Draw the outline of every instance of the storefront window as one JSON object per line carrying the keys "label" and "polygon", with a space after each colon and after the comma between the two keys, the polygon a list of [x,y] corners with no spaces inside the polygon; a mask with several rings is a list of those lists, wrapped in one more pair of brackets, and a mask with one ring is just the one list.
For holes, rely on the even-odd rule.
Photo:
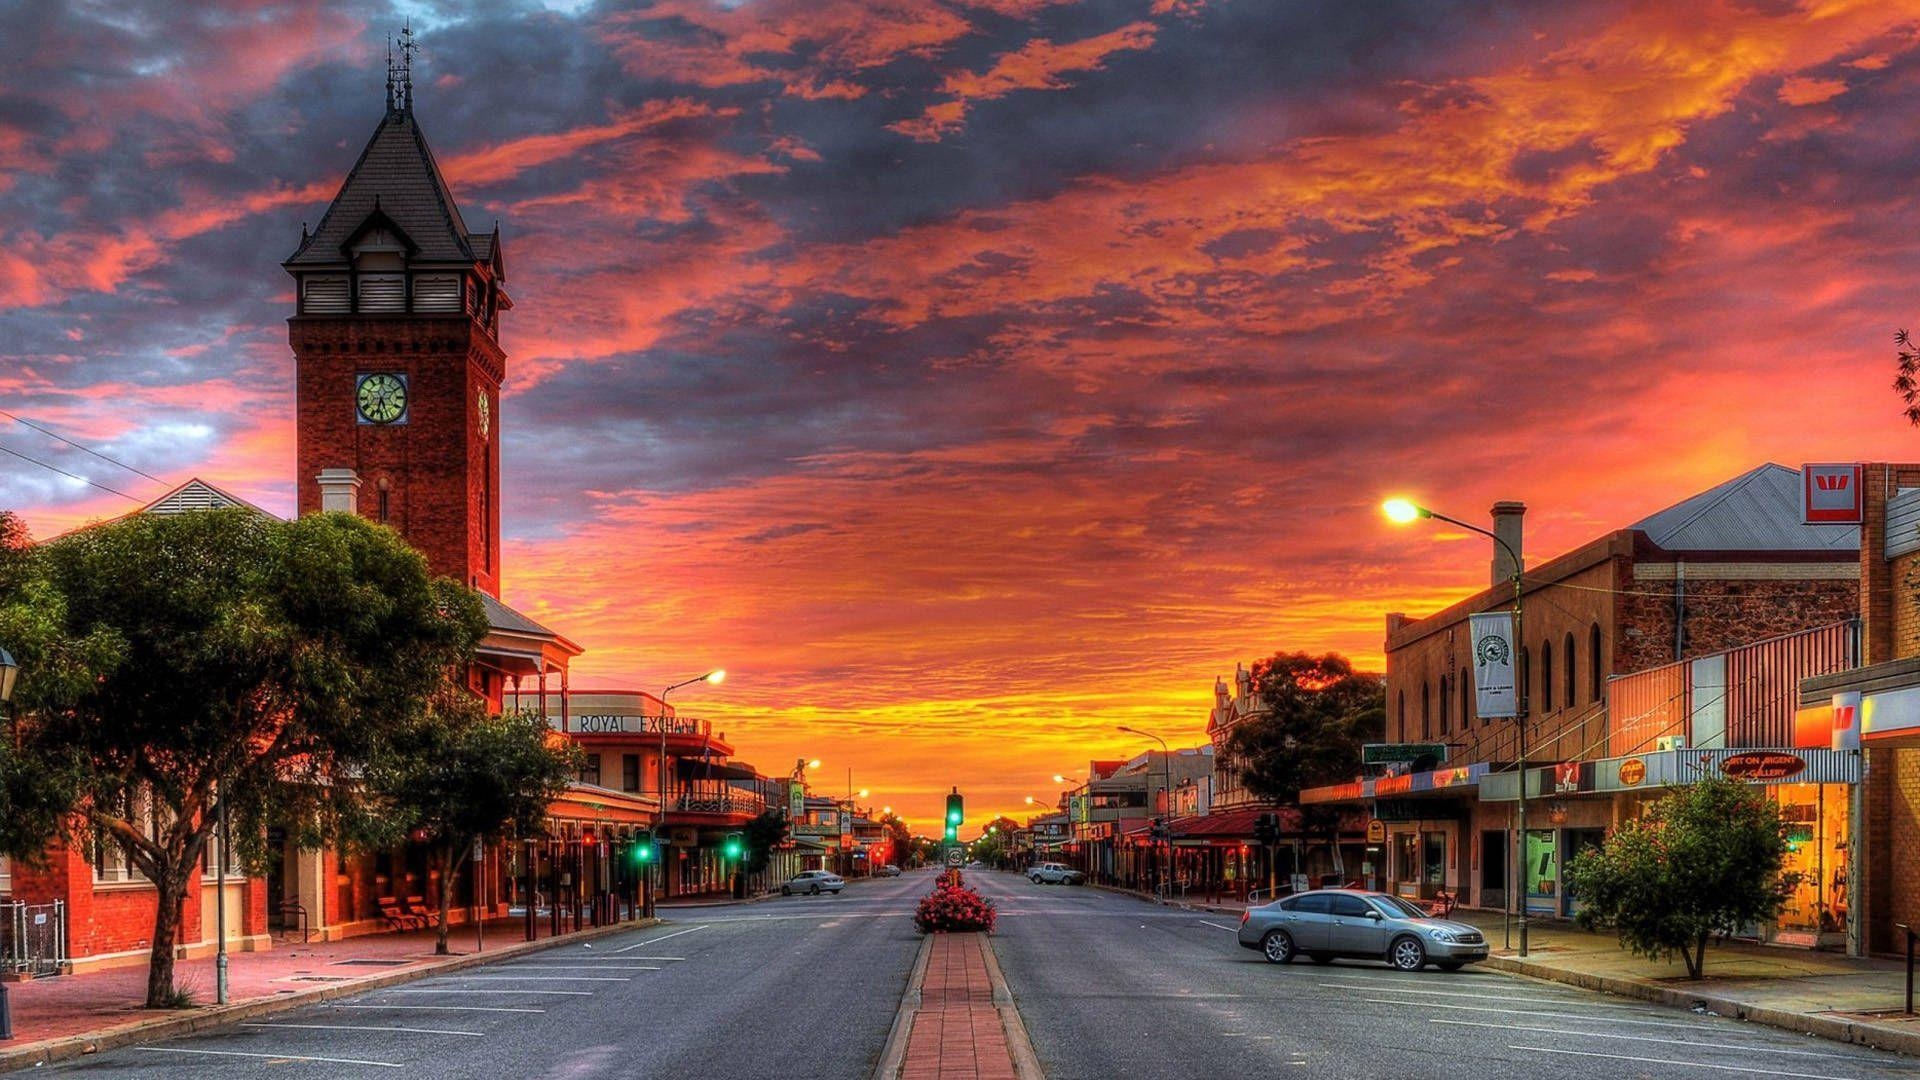
{"label": "storefront window", "polygon": [[1430,890],[1437,890],[1445,886],[1446,836],[1444,832],[1433,831],[1421,833],[1422,851],[1422,884]]}
{"label": "storefront window", "polygon": [[1525,885],[1527,907],[1530,912],[1555,913],[1558,893],[1558,855],[1555,832],[1551,830],[1530,830],[1527,835],[1525,864],[1522,869]]}
{"label": "storefront window", "polygon": [[1395,833],[1392,838],[1394,855],[1393,866],[1393,879],[1400,890],[1409,892],[1416,889],[1422,878],[1419,847],[1419,836],[1411,832]]}
{"label": "storefront window", "polygon": [[1769,786],[1769,793],[1777,802],[1785,825],[1788,850],[1784,869],[1800,874],[1800,882],[1788,899],[1779,919],[1780,929],[1805,932],[1839,931],[1845,928],[1847,895],[1848,785],[1831,784],[1782,784]]}

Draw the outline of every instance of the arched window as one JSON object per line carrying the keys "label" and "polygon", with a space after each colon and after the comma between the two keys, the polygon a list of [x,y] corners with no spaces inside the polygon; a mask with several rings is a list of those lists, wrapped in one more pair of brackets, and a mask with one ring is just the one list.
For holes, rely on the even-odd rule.
{"label": "arched window", "polygon": [[1602,633],[1598,622],[1591,626],[1589,644],[1590,660],[1590,700],[1597,703],[1601,700],[1604,686],[1604,671],[1602,661]]}
{"label": "arched window", "polygon": [[1440,679],[1439,728],[1440,735],[1444,738],[1450,733],[1451,725],[1451,715],[1452,695],[1455,689],[1448,675],[1443,674]]}
{"label": "arched window", "polygon": [[1459,711],[1461,728],[1463,732],[1469,730],[1473,706],[1473,698],[1474,692],[1468,670],[1462,667],[1459,674],[1458,684],[1460,688],[1460,696]]}
{"label": "arched window", "polygon": [[1516,674],[1516,690],[1520,715],[1525,717],[1530,711],[1531,693],[1530,670],[1530,656],[1527,648],[1523,645],[1519,650]]}
{"label": "arched window", "polygon": [[1398,693],[1396,708],[1396,728],[1400,732],[1400,741],[1406,741],[1406,696],[1404,690]]}
{"label": "arched window", "polygon": [[1575,705],[1578,682],[1576,676],[1576,646],[1573,634],[1569,631],[1565,634],[1563,651],[1564,667],[1564,701],[1567,707]]}
{"label": "arched window", "polygon": [[1554,707],[1553,674],[1554,647],[1550,638],[1543,641],[1541,657],[1541,683],[1542,713],[1551,712]]}
{"label": "arched window", "polygon": [[1430,685],[1423,681],[1420,699],[1422,727],[1422,740],[1428,740],[1432,739],[1432,725]]}

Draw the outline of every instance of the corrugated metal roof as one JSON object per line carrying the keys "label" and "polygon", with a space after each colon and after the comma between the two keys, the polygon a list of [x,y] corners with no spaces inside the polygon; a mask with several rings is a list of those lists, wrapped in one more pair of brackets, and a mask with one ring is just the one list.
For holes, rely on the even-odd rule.
{"label": "corrugated metal roof", "polygon": [[1653,542],[1667,550],[1732,551],[1858,551],[1859,529],[1853,526],[1803,524],[1801,472],[1770,462],[1634,523],[1631,528],[1644,531]]}
{"label": "corrugated metal roof", "polygon": [[420,261],[477,262],[473,241],[411,110],[388,111],[317,228],[286,263],[287,267],[339,265],[346,260],[342,248],[377,209],[399,227],[417,248],[412,257]]}
{"label": "corrugated metal roof", "polygon": [[490,627],[497,630],[554,638],[560,637],[556,632],[506,605],[496,598],[483,592],[481,596]]}

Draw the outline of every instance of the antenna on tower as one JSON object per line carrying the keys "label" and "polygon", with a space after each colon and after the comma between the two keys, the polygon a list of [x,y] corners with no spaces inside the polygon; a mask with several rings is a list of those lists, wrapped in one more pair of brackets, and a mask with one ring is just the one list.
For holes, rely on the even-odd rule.
{"label": "antenna on tower", "polygon": [[409,18],[403,26],[400,36],[401,59],[399,68],[402,85],[402,107],[404,111],[411,111],[413,103],[412,63],[414,54],[419,47],[413,36]]}
{"label": "antenna on tower", "polygon": [[390,33],[387,38],[386,79],[386,105],[389,112],[393,111],[396,105],[395,92],[396,84],[393,54],[393,38]]}

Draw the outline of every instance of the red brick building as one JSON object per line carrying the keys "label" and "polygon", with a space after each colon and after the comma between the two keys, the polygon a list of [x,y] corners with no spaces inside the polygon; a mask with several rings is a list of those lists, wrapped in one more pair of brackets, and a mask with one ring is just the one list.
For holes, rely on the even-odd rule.
{"label": "red brick building", "polygon": [[[1846,623],[1860,610],[1859,529],[1802,523],[1800,473],[1782,466],[1765,465],[1526,570],[1516,667],[1532,767],[1598,761],[1621,749],[1614,735],[1634,719],[1609,710],[1615,676],[1721,652],[1785,634]],[[1387,616],[1387,744],[1441,744],[1444,758],[1389,775],[1306,793],[1305,803],[1345,802],[1369,807],[1385,832],[1367,851],[1372,880],[1409,896],[1430,897],[1444,890],[1472,905],[1499,908],[1517,886],[1530,909],[1547,915],[1568,913],[1558,876],[1566,855],[1601,838],[1620,813],[1618,800],[1572,798],[1534,806],[1520,866],[1511,865],[1520,732],[1515,720],[1479,717],[1475,712],[1468,621],[1474,613],[1512,608],[1512,565],[1496,553],[1486,589],[1425,619]],[[1523,556],[1520,503],[1496,505],[1494,531]]]}

